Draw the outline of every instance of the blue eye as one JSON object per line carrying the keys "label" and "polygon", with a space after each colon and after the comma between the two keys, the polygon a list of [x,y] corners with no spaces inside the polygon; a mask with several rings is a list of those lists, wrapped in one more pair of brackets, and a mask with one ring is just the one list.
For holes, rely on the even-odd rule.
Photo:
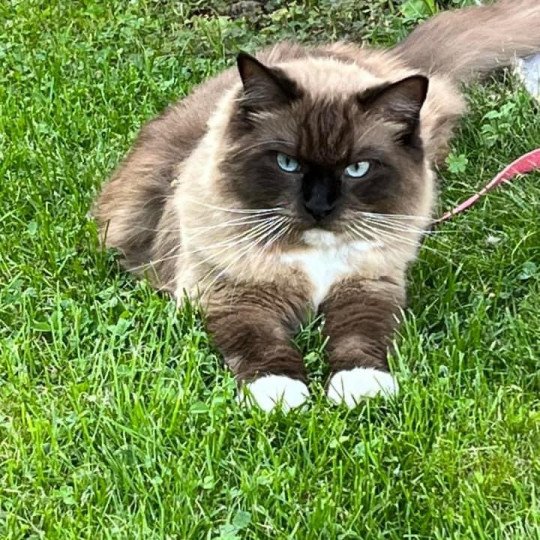
{"label": "blue eye", "polygon": [[298,161],[292,157],[286,154],[282,153],[277,153],[277,163],[281,170],[290,173],[296,172],[300,171],[300,165]]}
{"label": "blue eye", "polygon": [[361,161],[350,165],[345,169],[345,173],[349,176],[355,178],[360,178],[366,175],[370,169],[370,163],[367,161]]}

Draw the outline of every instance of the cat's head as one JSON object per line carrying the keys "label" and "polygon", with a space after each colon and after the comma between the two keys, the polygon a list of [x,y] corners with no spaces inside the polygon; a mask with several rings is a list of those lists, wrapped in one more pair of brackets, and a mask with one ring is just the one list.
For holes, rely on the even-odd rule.
{"label": "cat's head", "polygon": [[227,145],[230,149],[221,164],[221,189],[238,207],[250,210],[275,210],[276,214],[287,216],[287,233],[282,237],[299,238],[307,231],[320,229],[339,234],[360,234],[363,227],[366,238],[371,238],[367,217],[375,215],[408,215],[425,212],[423,201],[426,197],[424,152],[419,127],[420,112],[428,91],[428,79],[421,75],[408,76],[397,81],[355,86],[354,80],[349,80],[350,72],[361,77],[361,70],[351,71],[354,66],[343,64],[343,79],[336,89],[336,69],[332,74],[334,80],[326,84],[320,72],[316,89],[306,70],[310,69],[309,63],[299,61],[274,67],[264,65],[249,55],[239,54],[238,67],[242,83],[227,129]]}

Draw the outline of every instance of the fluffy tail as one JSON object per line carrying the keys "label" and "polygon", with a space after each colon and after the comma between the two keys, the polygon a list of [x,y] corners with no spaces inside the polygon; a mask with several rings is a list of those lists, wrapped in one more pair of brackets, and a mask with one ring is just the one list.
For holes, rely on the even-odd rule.
{"label": "fluffy tail", "polygon": [[447,75],[457,81],[466,82],[488,71],[511,64],[515,57],[523,57],[540,51],[540,0],[501,0],[492,5],[479,6],[444,12],[422,24],[394,49],[410,66],[428,74],[434,73]]}

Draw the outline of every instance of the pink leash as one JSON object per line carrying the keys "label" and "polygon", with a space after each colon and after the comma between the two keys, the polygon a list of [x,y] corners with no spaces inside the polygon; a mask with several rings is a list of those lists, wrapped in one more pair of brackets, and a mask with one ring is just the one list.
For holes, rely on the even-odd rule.
{"label": "pink leash", "polygon": [[496,176],[483,188],[478,192],[463,202],[434,221],[433,224],[438,224],[448,220],[455,215],[463,212],[473,205],[484,195],[501,184],[511,182],[516,176],[529,173],[535,170],[540,170],[540,147],[520,157],[509,165]]}

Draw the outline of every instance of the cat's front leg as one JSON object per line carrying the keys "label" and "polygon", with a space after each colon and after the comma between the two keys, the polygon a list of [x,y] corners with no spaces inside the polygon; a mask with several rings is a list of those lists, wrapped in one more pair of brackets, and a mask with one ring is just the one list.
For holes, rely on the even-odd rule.
{"label": "cat's front leg", "polygon": [[328,398],[335,403],[343,403],[352,408],[362,399],[380,394],[389,395],[396,393],[398,389],[397,382],[389,371],[387,359],[388,347],[397,324],[399,311],[405,302],[405,294],[404,285],[390,279],[373,280],[349,279],[334,286],[321,306],[321,310],[325,315],[325,331],[328,337],[327,349],[331,371],[327,390]]}
{"label": "cat's front leg", "polygon": [[230,285],[222,287],[212,293],[206,312],[208,328],[215,343],[223,355],[226,363],[232,371],[240,385],[240,400],[247,404],[255,403],[264,410],[269,411],[279,406],[285,411],[302,405],[308,398],[307,378],[302,356],[292,343],[292,337],[305,315],[302,308],[307,302],[292,291],[279,291],[272,286],[251,287]]}

